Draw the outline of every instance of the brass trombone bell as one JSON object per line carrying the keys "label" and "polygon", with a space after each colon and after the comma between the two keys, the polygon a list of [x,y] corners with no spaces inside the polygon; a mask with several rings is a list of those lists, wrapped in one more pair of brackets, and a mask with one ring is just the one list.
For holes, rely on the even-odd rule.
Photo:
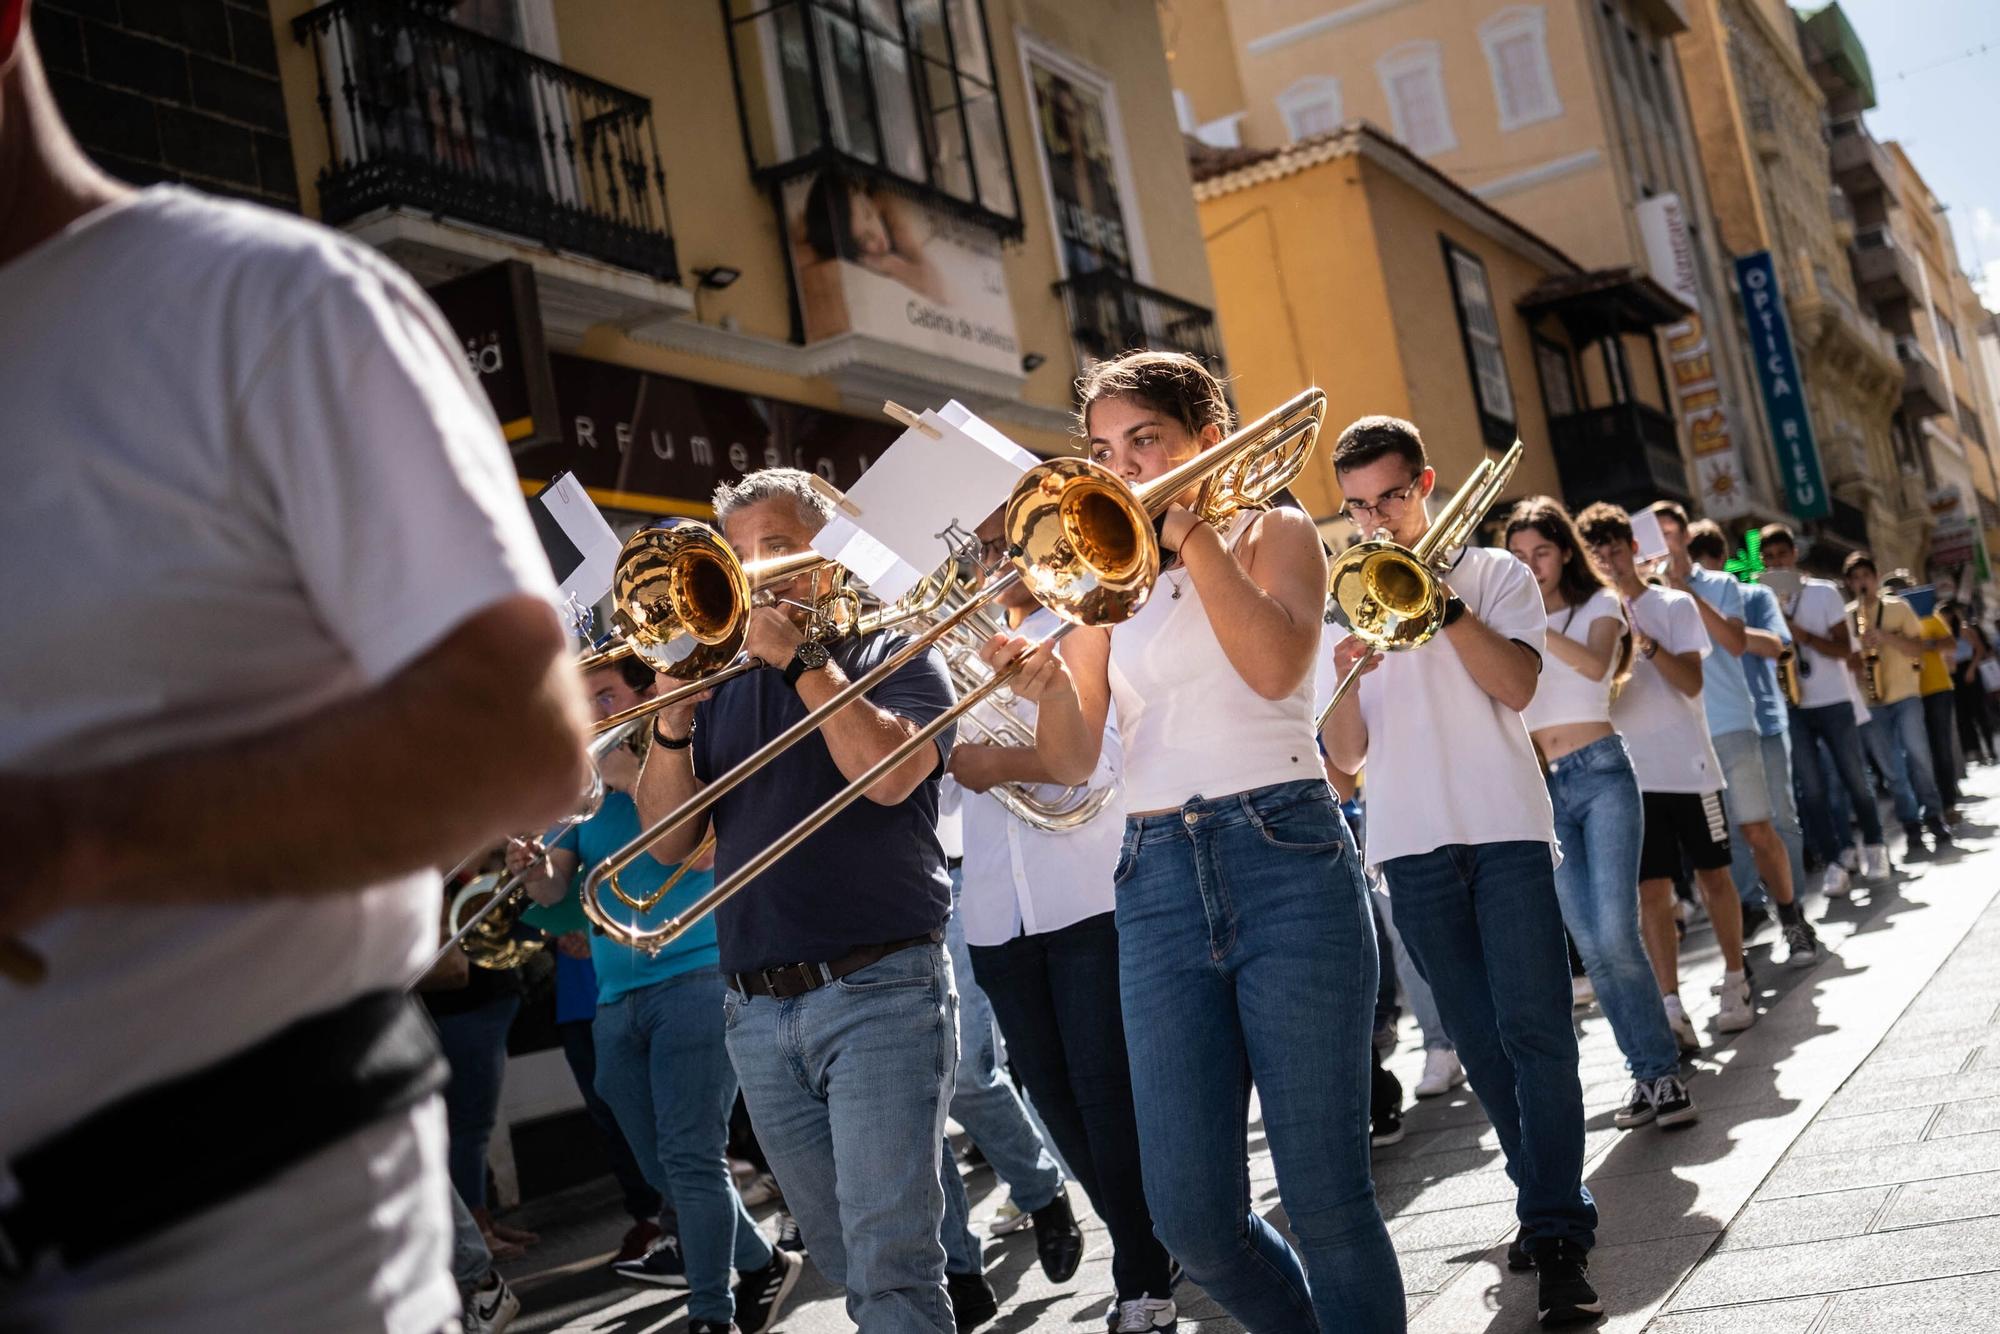
{"label": "brass trombone bell", "polygon": [[640,530],[624,543],[617,561],[612,592],[615,608],[612,627],[619,640],[658,672],[681,679],[705,675],[729,664],[741,647],[753,587],[744,567],[714,530],[692,521]]}
{"label": "brass trombone bell", "polygon": [[[529,902],[525,895],[513,895],[510,901],[480,915],[497,893],[506,888],[506,881],[514,878],[488,872],[477,877],[455,893],[450,905],[446,927],[455,935],[463,931],[462,945],[469,960],[474,966],[502,971],[517,967],[542,949],[542,940],[516,938],[514,928]],[[480,920],[464,931],[464,923],[475,917]]]}

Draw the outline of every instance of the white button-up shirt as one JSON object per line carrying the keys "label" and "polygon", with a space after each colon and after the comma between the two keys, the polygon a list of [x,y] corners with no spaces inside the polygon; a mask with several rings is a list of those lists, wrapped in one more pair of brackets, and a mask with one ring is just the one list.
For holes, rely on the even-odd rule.
{"label": "white button-up shirt", "polygon": [[[963,795],[962,922],[968,944],[995,947],[1022,935],[1045,934],[1114,909],[1113,876],[1123,840],[1124,802],[1120,791],[1093,818],[1075,829],[1059,833],[1039,830],[1017,818],[990,792]],[[1103,749],[1089,785],[1094,791],[1120,784],[1123,754],[1113,722],[1107,719]],[[1032,640],[1044,636],[1062,624],[1052,612],[1037,609],[1016,631]],[[1009,697],[1006,709],[1025,726],[1032,727],[1036,712],[1034,703]],[[1063,789],[1052,785],[1035,785],[1031,790],[1038,796],[1053,800]],[[978,726],[960,725],[961,741],[982,740]],[[973,710],[997,723],[987,703]]]}

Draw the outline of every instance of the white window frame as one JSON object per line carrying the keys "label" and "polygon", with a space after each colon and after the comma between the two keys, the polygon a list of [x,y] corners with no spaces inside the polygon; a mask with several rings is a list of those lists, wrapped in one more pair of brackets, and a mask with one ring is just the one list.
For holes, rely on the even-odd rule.
{"label": "white window frame", "polygon": [[1344,119],[1344,104],[1340,79],[1332,76],[1316,75],[1301,78],[1276,95],[1277,108],[1284,121],[1289,138],[1295,142],[1327,131],[1311,131],[1302,133],[1297,123],[1298,116],[1307,110],[1330,101],[1333,112],[1328,130],[1337,129]]}
{"label": "white window frame", "polygon": [[[1091,85],[1101,94],[1114,163],[1134,281],[1147,286],[1153,286],[1147,235],[1137,211],[1139,196],[1132,170],[1128,142],[1123,126],[1115,82],[1108,75],[1035,36],[1025,28],[1016,28],[1016,39],[1025,101],[1031,118],[1035,112],[1033,70],[1036,61],[1078,83]],[[1063,279],[1070,277],[1063,249],[1053,187],[1039,129],[1031,120],[1032,133],[1030,144],[1043,190],[1045,210],[1051,230],[1050,237]]]}
{"label": "white window frame", "polygon": [[[1476,252],[1444,236],[1442,245],[1475,404],[1482,423],[1482,437],[1486,420],[1505,424],[1510,430],[1519,431],[1519,402],[1512,386],[1498,304],[1484,259]],[[1475,347],[1489,347],[1495,364],[1490,374],[1480,366]],[[1468,279],[1478,282],[1478,300],[1471,299]],[[1505,401],[1500,404],[1488,405],[1489,390]],[[1478,314],[1491,326],[1490,331],[1479,326]]]}
{"label": "white window frame", "polygon": [[[1441,46],[1437,41],[1419,40],[1404,43],[1392,49],[1376,61],[1375,70],[1389,108],[1396,137],[1413,152],[1425,157],[1454,151],[1458,144],[1450,113],[1448,92],[1443,75]],[[1413,142],[1394,88],[1396,79],[1413,74],[1428,74],[1443,134],[1442,142],[1431,145],[1419,145]]]}
{"label": "white window frame", "polygon": [[[1560,118],[1564,113],[1547,50],[1545,9],[1539,5],[1522,5],[1500,11],[1483,23],[1478,30],[1493,85],[1499,130],[1508,132],[1547,120]],[[1498,49],[1506,42],[1521,37],[1531,38],[1538,81],[1539,105],[1525,114],[1510,114]]]}

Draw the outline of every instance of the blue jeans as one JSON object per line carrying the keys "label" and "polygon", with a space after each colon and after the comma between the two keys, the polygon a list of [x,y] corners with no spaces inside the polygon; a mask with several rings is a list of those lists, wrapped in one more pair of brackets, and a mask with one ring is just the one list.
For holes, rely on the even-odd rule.
{"label": "blue jeans", "polygon": [[758,1136],[816,1266],[828,1280],[847,1289],[847,1316],[870,1334],[953,1330],[940,1228],[945,1212],[940,1153],[958,1054],[957,1001],[949,958],[941,944],[905,948],[844,978],[788,1000],[724,993],[726,1041]]}
{"label": "blue jeans", "polygon": [[492,1268],[492,1257],[479,1226],[461,1197],[453,1189],[451,1202],[453,1226],[451,1267],[454,1279],[462,1295],[474,1291],[483,1284]]}
{"label": "blue jeans", "polygon": [[1445,1025],[1455,1040],[1470,1083],[1500,1138],[1510,1177],[1518,1186],[1517,1214],[1532,1244],[1561,1238],[1591,1247],[1598,1214],[1583,1181],[1584,1120],[1565,946],[1549,845],[1536,841],[1445,846],[1425,854],[1394,858],[1383,864],[1405,943],[1433,990]]}
{"label": "blue jeans", "polygon": [[[1759,738],[1767,801],[1772,813],[1771,823],[1785,849],[1789,862],[1795,900],[1805,892],[1804,844],[1793,789],[1791,756],[1793,749],[1788,732]],[[1747,838],[1732,838],[1732,876],[1745,905],[1764,902],[1766,897],[1753,851]],[[1725,790],[1725,806],[1729,795]]]}
{"label": "blue jeans", "polygon": [[1430,988],[1415,968],[1395,922],[1394,907],[1387,893],[1377,893],[1375,899],[1391,944],[1397,976],[1404,996],[1419,1027],[1426,1051],[1453,1051],[1453,1043],[1441,1020]]}
{"label": "blue jeans", "polygon": [[470,1011],[435,1017],[436,1028],[451,1071],[444,1093],[449,1139],[447,1162],[452,1185],[468,1208],[478,1210],[486,1206],[486,1163],[488,1147],[497,1116],[506,1059],[506,1039],[520,1002],[518,995],[504,995]]}
{"label": "blue jeans", "polygon": [[663,1230],[678,1235],[671,1205],[665,1204],[639,1164],[613,1110],[596,1090],[596,1064],[594,1026],[590,1019],[557,1023],[556,1028],[562,1047],[615,1179],[619,1183],[627,1214],[635,1220],[658,1219]]}
{"label": "blue jeans", "polygon": [[1555,887],[1562,919],[1576,945],[1606,1017],[1635,1080],[1651,1080],[1678,1070],[1678,1049],[1639,929],[1639,858],[1643,822],[1640,792],[1623,738],[1614,733],[1551,762],[1547,779],[1563,861],[1555,870]]}
{"label": "blue jeans", "polygon": [[1943,803],[1936,783],[1921,696],[1912,696],[1892,704],[1871,706],[1871,720],[1863,729],[1864,740],[1870,748],[1875,765],[1888,782],[1897,818],[1906,826],[1917,824],[1922,818],[1943,819]]}
{"label": "blue jeans", "polygon": [[773,1251],[746,1212],[730,1178],[726,1157],[727,1127],[737,1088],[723,1039],[723,983],[715,972],[702,969],[631,991],[598,1008],[594,1025],[598,1092],[610,1106],[654,1189],[671,1200],[678,1218],[681,1252],[690,1288],[689,1316],[728,1323],[734,1316],[729,1270],[752,1271],[769,1265]]}
{"label": "blue jeans", "polygon": [[[1401,1331],[1405,1312],[1399,1268],[1373,1192],[1369,1158],[1369,1058],[1377,965],[1373,928],[1355,848],[1324,779],[1279,784],[1217,799],[1192,798],[1175,812],[1128,819],[1116,879],[1121,997],[1148,1200],[1160,1240],[1210,1296],[1251,1331]],[[1287,1216],[1305,1261],[1251,1207],[1244,1134],[1254,1082]]]}
{"label": "blue jeans", "polygon": [[1864,772],[1861,732],[1850,703],[1842,702],[1813,708],[1796,708],[1789,711],[1790,734],[1795,740],[1792,756],[1806,843],[1822,861],[1831,864],[1849,847],[1848,829],[1836,821],[1824,756],[1831,755],[1832,766],[1860,827],[1864,844],[1881,845],[1883,833],[1875,795]]}

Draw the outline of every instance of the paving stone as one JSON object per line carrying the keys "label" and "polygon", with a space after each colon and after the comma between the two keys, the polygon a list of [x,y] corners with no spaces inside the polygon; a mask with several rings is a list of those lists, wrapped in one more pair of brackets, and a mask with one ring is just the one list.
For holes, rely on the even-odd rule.
{"label": "paving stone", "polygon": [[1759,1194],[1766,1198],[1840,1190],[1861,1186],[1923,1180],[2000,1170],[2000,1132],[1986,1132],[1899,1146],[1892,1152],[1862,1149],[1788,1159],[1773,1172]]}
{"label": "paving stone", "polygon": [[2000,1273],[1986,1273],[1931,1282],[1914,1282],[1847,1292],[1835,1299],[1829,1317],[1816,1334],[1877,1334],[1890,1329],[1899,1334],[1963,1334],[1967,1331],[1994,1328],[2000,1307]]}
{"label": "paving stone", "polygon": [[1851,1116],[1925,1104],[1961,1102],[2000,1096],[2000,1068],[1975,1070],[1959,1074],[1940,1075],[1899,1084],[1843,1089],[1830,1100],[1822,1116]]}
{"label": "paving stone", "polygon": [[2000,1131],[2000,1096],[1947,1104],[1940,1108],[1927,1137],[1931,1139],[1990,1131]]}
{"label": "paving stone", "polygon": [[1825,1296],[1778,1302],[1763,1302],[1664,1316],[1645,1326],[1649,1334],[1806,1334],[1834,1299]]}
{"label": "paving stone", "polygon": [[1987,1218],[1778,1247],[1721,1251],[1707,1258],[1674,1297],[1669,1308],[1675,1311],[1749,1301],[1837,1292],[1856,1288],[1985,1272],[2000,1266],[2000,1218]]}
{"label": "paving stone", "polygon": [[2000,1171],[1912,1183],[1899,1188],[1877,1227],[1883,1229],[2000,1215]]}
{"label": "paving stone", "polygon": [[1856,1190],[1782,1199],[1752,1201],[1730,1224],[1718,1248],[1724,1250],[1776,1246],[1859,1235],[1867,1231],[1896,1187],[1879,1186]]}
{"label": "paving stone", "polygon": [[1913,1143],[1921,1140],[1930,1121],[1930,1107],[1912,1110],[1897,1110],[1815,1122],[1795,1141],[1789,1152],[1791,1158]]}
{"label": "paving stone", "polygon": [[1403,1214],[1392,1222],[1392,1238],[1399,1252],[1405,1249],[1424,1249],[1450,1246],[1462,1250],[1483,1250],[1512,1235],[1518,1225],[1514,1202],[1509,1201],[1413,1214]]}
{"label": "paving stone", "polygon": [[1888,1058],[1873,1056],[1856,1070],[1843,1089],[1871,1088],[1881,1085],[1906,1083],[1912,1080],[1957,1073],[1965,1067],[1969,1059],[1978,1048],[1978,1043],[1962,1047],[1954,1043],[1940,1042],[1929,1051]]}
{"label": "paving stone", "polygon": [[1593,1177],[1589,1184],[1601,1218],[1596,1240],[1601,1249],[1671,1237],[1717,1234],[1728,1220],[1702,1212],[1700,1186],[1684,1172],[1664,1169],[1603,1179]]}

